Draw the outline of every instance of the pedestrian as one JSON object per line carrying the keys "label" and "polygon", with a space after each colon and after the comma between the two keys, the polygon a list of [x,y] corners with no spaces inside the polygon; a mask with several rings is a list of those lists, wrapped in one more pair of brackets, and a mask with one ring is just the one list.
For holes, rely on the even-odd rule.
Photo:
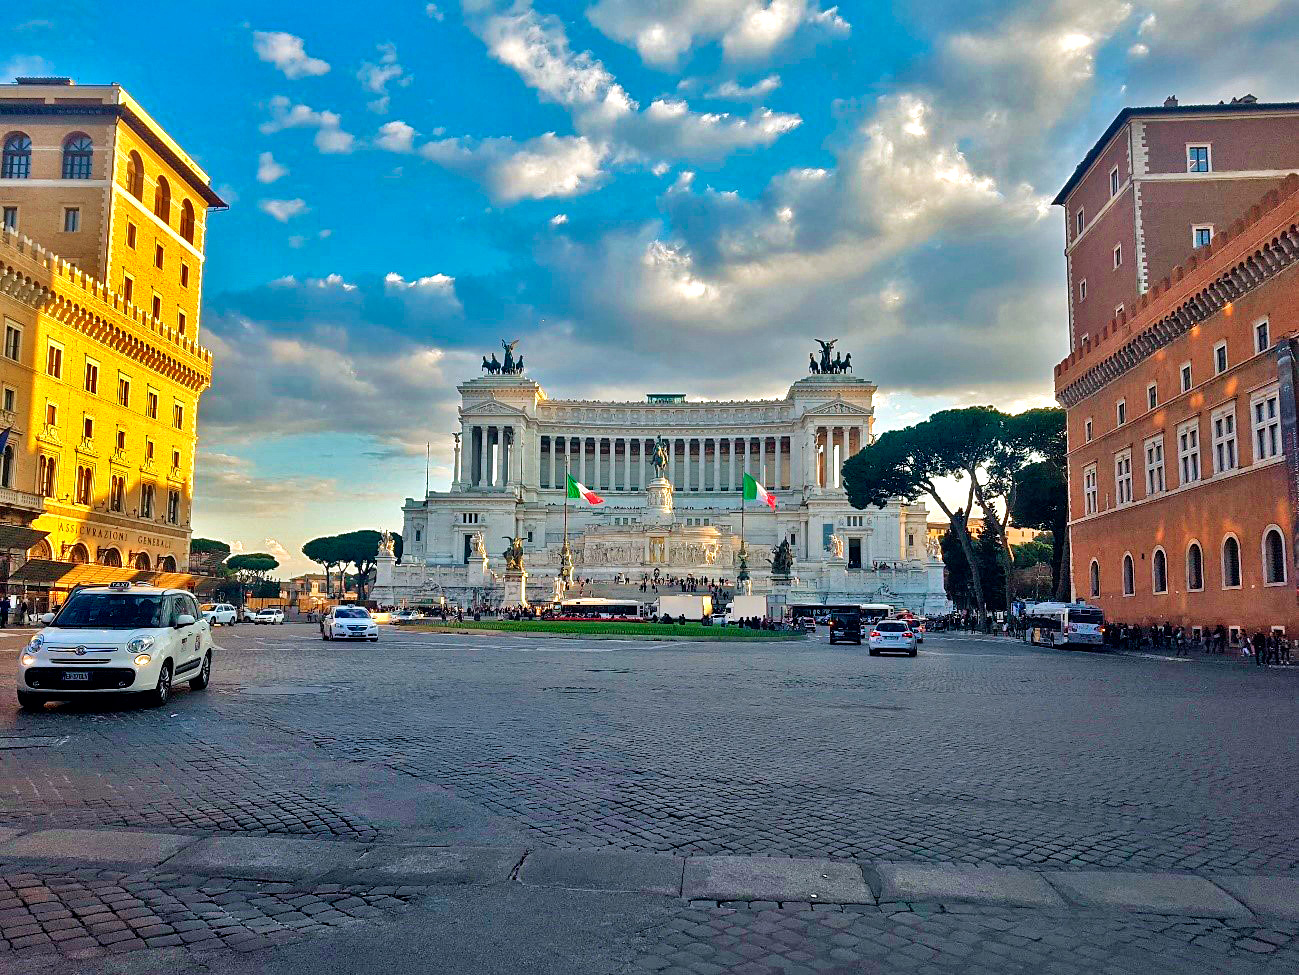
{"label": "pedestrian", "polygon": [[1255,662],[1257,666],[1265,666],[1267,654],[1266,638],[1260,629],[1253,637],[1253,650],[1255,658]]}
{"label": "pedestrian", "polygon": [[5,628],[8,624],[10,609],[9,599],[6,596],[0,599],[0,628]]}

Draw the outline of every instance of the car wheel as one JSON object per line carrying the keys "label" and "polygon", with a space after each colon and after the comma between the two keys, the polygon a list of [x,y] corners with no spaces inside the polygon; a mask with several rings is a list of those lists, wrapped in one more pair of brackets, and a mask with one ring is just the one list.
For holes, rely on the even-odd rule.
{"label": "car wheel", "polygon": [[45,699],[43,696],[21,690],[17,690],[17,697],[20,708],[24,711],[33,712],[43,710]]}
{"label": "car wheel", "polygon": [[372,642],[378,643],[378,637],[372,637],[374,638],[369,638],[371,643]]}
{"label": "car wheel", "polygon": [[321,639],[327,642],[330,638],[329,634],[325,630],[321,629]]}
{"label": "car wheel", "polygon": [[909,652],[909,657],[915,657],[919,654],[917,648],[913,646]]}
{"label": "car wheel", "polygon": [[875,648],[869,648],[868,650],[869,656],[875,657],[879,655],[879,651]]}
{"label": "car wheel", "polygon": [[855,645],[861,646],[863,642],[859,639],[855,641]]}
{"label": "car wheel", "polygon": [[205,689],[208,685],[210,681],[212,658],[210,650],[205,656],[198,675],[189,681],[189,685],[191,689],[197,691]]}
{"label": "car wheel", "polygon": [[160,669],[157,684],[153,690],[146,693],[146,699],[149,706],[158,707],[165,705],[170,698],[172,675],[172,667],[170,661],[163,663]]}

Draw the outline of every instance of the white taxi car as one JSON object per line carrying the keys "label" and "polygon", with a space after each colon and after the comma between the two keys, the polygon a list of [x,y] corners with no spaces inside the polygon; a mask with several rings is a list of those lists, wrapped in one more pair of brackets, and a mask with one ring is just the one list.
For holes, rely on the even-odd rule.
{"label": "white taxi car", "polygon": [[283,624],[285,621],[285,616],[283,610],[275,606],[264,608],[258,611],[253,620],[257,624]]}
{"label": "white taxi car", "polygon": [[20,654],[17,688],[18,703],[25,710],[38,710],[45,702],[101,693],[142,695],[153,706],[165,704],[176,681],[188,679],[191,689],[200,690],[209,684],[213,653],[210,624],[202,618],[193,595],[187,591],[135,585],[123,582],[104,587],[90,587],[75,591],[57,613],[42,616],[43,627]]}
{"label": "white taxi car", "polygon": [[352,605],[341,605],[332,608],[322,619],[320,624],[321,636],[323,640],[345,639],[378,641],[378,627],[368,610],[363,607]]}
{"label": "white taxi car", "polygon": [[226,603],[218,603],[214,604],[204,604],[201,608],[202,615],[208,621],[211,626],[222,625],[234,625],[238,619],[238,611],[234,605]]}
{"label": "white taxi car", "polygon": [[883,651],[902,651],[913,657],[917,655],[917,636],[910,621],[898,619],[883,619],[872,625],[868,635],[868,647],[870,656],[876,656]]}

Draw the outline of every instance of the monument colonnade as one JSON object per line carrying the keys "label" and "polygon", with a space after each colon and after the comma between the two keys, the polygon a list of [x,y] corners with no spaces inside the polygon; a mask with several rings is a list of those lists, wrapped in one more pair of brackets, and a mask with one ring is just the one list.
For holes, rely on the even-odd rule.
{"label": "monument colonnade", "polygon": [[531,430],[522,424],[466,423],[463,429],[464,450],[457,450],[455,478],[461,488],[502,488],[519,483],[538,490],[561,490],[565,470],[595,491],[643,491],[654,475],[650,459],[655,438],[661,434],[668,441],[669,477],[676,491],[691,493],[740,491],[743,473],[749,473],[771,490],[841,487],[841,464],[870,441],[866,417],[851,423],[822,423],[810,418],[793,428],[747,433],[655,432],[654,436],[632,433],[593,433],[540,426]]}

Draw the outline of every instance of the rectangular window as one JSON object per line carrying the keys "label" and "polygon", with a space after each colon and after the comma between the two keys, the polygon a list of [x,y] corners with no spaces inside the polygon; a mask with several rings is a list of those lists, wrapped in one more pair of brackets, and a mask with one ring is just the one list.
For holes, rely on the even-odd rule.
{"label": "rectangular window", "polygon": [[1119,167],[1115,166],[1110,172],[1109,177],[1110,196],[1112,197],[1118,194],[1120,183]]}
{"label": "rectangular window", "polygon": [[133,249],[136,247],[137,235],[137,229],[135,224],[128,222],[126,240],[128,247]]}
{"label": "rectangular window", "polygon": [[1180,368],[1180,376],[1181,392],[1188,392],[1192,387],[1192,368],[1190,363],[1184,363]]}
{"label": "rectangular window", "polygon": [[145,438],[145,453],[146,461],[151,462],[154,460],[155,452],[154,443],[152,439]]}
{"label": "rectangular window", "polygon": [[1157,384],[1153,383],[1147,387],[1148,409],[1152,410],[1156,408],[1158,404],[1158,389]]}
{"label": "rectangular window", "polygon": [[1213,453],[1215,474],[1220,474],[1237,468],[1237,449],[1234,404],[1213,413],[1211,417],[1211,427],[1213,439]]}
{"label": "rectangular window", "polygon": [[156,268],[162,269],[164,265],[165,253],[163,246],[160,244],[155,244],[155,254],[154,259]]}
{"label": "rectangular window", "polygon": [[1087,418],[1084,425],[1085,437],[1085,442],[1091,442],[1093,438],[1093,422],[1091,418]]}
{"label": "rectangular window", "polygon": [[1213,229],[1212,225],[1196,225],[1192,227],[1193,241],[1193,247],[1197,249],[1206,246],[1211,242],[1213,235]]}
{"label": "rectangular window", "polygon": [[1116,504],[1122,505],[1130,503],[1133,499],[1132,462],[1130,450],[1125,450],[1115,456],[1115,490]]}
{"label": "rectangular window", "polygon": [[1228,363],[1227,346],[1226,342],[1220,342],[1214,348],[1214,362],[1215,374],[1220,374],[1226,371],[1228,367]]}
{"label": "rectangular window", "polygon": [[1275,390],[1259,393],[1251,400],[1251,415],[1253,423],[1254,447],[1254,462],[1279,456],[1281,449],[1281,434],[1279,414],[1279,393]]}
{"label": "rectangular window", "polygon": [[123,290],[122,292],[125,302],[129,303],[133,302],[133,278],[129,275],[124,274],[123,279]]}
{"label": "rectangular window", "polygon": [[172,458],[172,470],[179,470],[181,465],[181,452],[177,449],[173,449]]}
{"label": "rectangular window", "polygon": [[152,317],[156,320],[160,320],[162,316],[162,305],[160,296],[155,293],[152,298],[151,309]]}
{"label": "rectangular window", "polygon": [[1144,446],[1145,457],[1146,489],[1147,496],[1162,493],[1166,488],[1165,473],[1163,436],[1147,440]]}
{"label": "rectangular window", "polygon": [[58,418],[57,413],[57,404],[47,401],[46,407],[45,422],[48,427],[56,427]]}
{"label": "rectangular window", "polygon": [[1114,312],[1114,317],[1117,321],[1123,315],[1124,309],[1124,304],[1116,305]]}
{"label": "rectangular window", "polygon": [[1210,145],[1187,145],[1187,173],[1207,173],[1211,171],[1211,162]]}
{"label": "rectangular window", "polygon": [[1085,225],[1085,214],[1083,208],[1079,208],[1076,214],[1076,235],[1082,235]]}
{"label": "rectangular window", "polygon": [[156,420],[158,416],[159,397],[157,392],[149,387],[146,392],[146,416]]}
{"label": "rectangular window", "polygon": [[1198,419],[1178,427],[1177,433],[1180,474],[1180,483],[1184,485],[1196,482],[1200,479],[1200,460]]}
{"label": "rectangular window", "polygon": [[10,387],[5,387],[3,391],[3,411],[10,413],[16,412],[16,390]]}
{"label": "rectangular window", "polygon": [[1098,487],[1097,470],[1095,464],[1084,469],[1083,476],[1085,514],[1090,515],[1098,512]]}
{"label": "rectangular window", "polygon": [[1270,347],[1269,321],[1264,320],[1259,322],[1255,325],[1256,353],[1266,352]]}
{"label": "rectangular window", "polygon": [[16,231],[18,228],[18,208],[15,206],[3,206],[3,224],[4,228],[10,231]]}
{"label": "rectangular window", "polygon": [[116,432],[116,450],[119,452],[125,451],[126,445],[126,431],[119,427]]}
{"label": "rectangular window", "polygon": [[80,231],[80,209],[76,207],[66,207],[64,211],[63,228],[64,232],[73,233]]}
{"label": "rectangular window", "polygon": [[1113,252],[1113,264],[1114,268],[1120,267],[1122,263],[1122,247],[1121,243],[1115,245]]}
{"label": "rectangular window", "polygon": [[119,372],[119,377],[117,397],[120,406],[129,408],[131,396],[131,382],[129,377]]}
{"label": "rectangular window", "polygon": [[178,310],[177,315],[177,329],[180,335],[186,335],[187,323],[186,312]]}
{"label": "rectangular window", "polygon": [[1116,406],[1116,418],[1118,427],[1126,423],[1126,404],[1125,400],[1119,400]]}
{"label": "rectangular window", "polygon": [[83,440],[88,441],[93,441],[94,437],[94,421],[92,417],[88,416],[83,416]]}
{"label": "rectangular window", "polygon": [[180,267],[180,283],[182,287],[188,287],[189,283],[189,268],[187,264],[181,262]]}
{"label": "rectangular window", "polygon": [[173,408],[173,425],[175,429],[182,430],[184,427],[184,406],[179,402],[175,402]]}
{"label": "rectangular window", "polygon": [[21,328],[6,322],[5,333],[4,355],[12,360],[17,361],[20,359],[21,347]]}
{"label": "rectangular window", "polygon": [[1078,294],[1079,302],[1085,301],[1087,296],[1087,283],[1086,279],[1081,279],[1078,284]]}
{"label": "rectangular window", "polygon": [[62,370],[62,366],[63,348],[51,342],[48,346],[47,353],[47,374],[56,379],[61,378]]}
{"label": "rectangular window", "polygon": [[85,366],[84,389],[91,394],[97,394],[98,386],[99,365],[93,360],[87,358]]}

